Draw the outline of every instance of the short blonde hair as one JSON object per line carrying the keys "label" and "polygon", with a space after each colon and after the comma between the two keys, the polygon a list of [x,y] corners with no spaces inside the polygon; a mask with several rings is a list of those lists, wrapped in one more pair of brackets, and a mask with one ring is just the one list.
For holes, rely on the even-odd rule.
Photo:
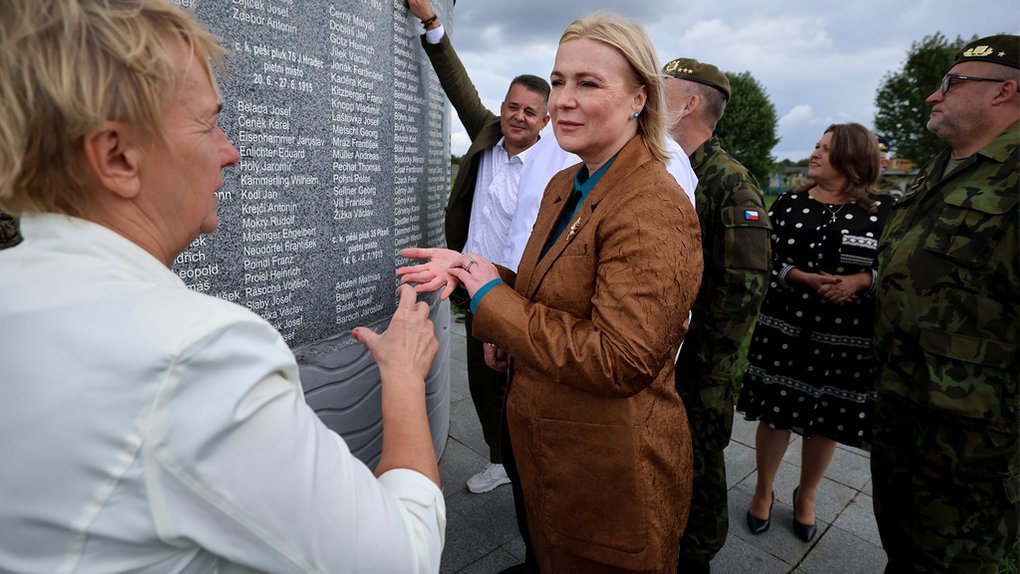
{"label": "short blonde hair", "polygon": [[29,211],[82,215],[88,208],[80,152],[85,134],[104,121],[122,121],[143,136],[166,137],[161,114],[181,77],[166,43],[180,39],[191,48],[192,56],[211,73],[210,64],[224,68],[224,51],[217,39],[198,24],[191,15],[166,0],[3,0],[0,4],[0,202],[0,209],[16,216]]}
{"label": "short blonde hair", "polygon": [[663,81],[653,44],[643,27],[613,12],[601,11],[576,20],[568,26],[562,35],[559,43],[577,39],[587,39],[599,41],[617,49],[629,64],[633,73],[633,87],[645,86],[647,96],[645,106],[638,118],[638,133],[642,136],[652,156],[666,163],[669,157],[665,140],[667,132],[668,113]]}

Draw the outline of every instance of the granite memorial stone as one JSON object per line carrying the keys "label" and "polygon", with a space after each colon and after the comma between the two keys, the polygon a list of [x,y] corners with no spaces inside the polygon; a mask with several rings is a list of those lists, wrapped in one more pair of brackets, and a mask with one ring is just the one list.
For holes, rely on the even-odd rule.
{"label": "granite memorial stone", "polygon": [[[240,163],[225,173],[226,184],[219,193],[220,226],[214,234],[200,238],[176,259],[174,269],[190,288],[243,305],[264,317],[280,331],[297,356],[307,400],[329,427],[343,435],[354,453],[372,466],[378,461],[382,437],[378,371],[366,350],[348,335],[359,324],[384,329],[395,307],[395,267],[404,263],[398,252],[406,246],[442,246],[444,209],[449,190],[449,133],[446,98],[419,44],[420,25],[400,0],[175,0],[221,37],[230,51],[227,74],[219,79],[223,100],[221,127],[240,152]],[[428,407],[437,454],[443,451],[449,426],[449,306],[429,298],[441,350],[427,381]],[[448,27],[451,20],[451,0],[444,0],[434,6]]]}

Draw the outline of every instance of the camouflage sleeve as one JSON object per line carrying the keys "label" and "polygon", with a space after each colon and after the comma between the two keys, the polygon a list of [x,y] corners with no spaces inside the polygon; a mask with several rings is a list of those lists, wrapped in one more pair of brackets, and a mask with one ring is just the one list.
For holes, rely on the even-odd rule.
{"label": "camouflage sleeve", "polygon": [[757,272],[767,272],[770,265],[770,249],[769,240],[771,228],[770,219],[765,209],[762,194],[748,183],[732,194],[722,209],[722,229],[725,235],[723,239],[723,259],[720,263],[725,269],[742,269]]}
{"label": "camouflage sleeve", "polygon": [[714,244],[722,248],[713,257],[719,270],[714,287],[715,291],[704,317],[713,335],[702,338],[699,352],[705,364],[711,366],[710,385],[729,384],[738,362],[738,352],[756,317],[766,289],[770,259],[769,235],[771,227],[760,192],[748,182],[730,195],[721,207],[721,225],[716,228],[721,235],[721,241],[715,239]]}

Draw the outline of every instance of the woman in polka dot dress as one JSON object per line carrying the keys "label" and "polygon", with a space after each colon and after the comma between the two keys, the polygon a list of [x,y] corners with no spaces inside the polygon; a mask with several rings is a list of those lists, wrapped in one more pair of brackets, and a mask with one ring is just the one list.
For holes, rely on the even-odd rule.
{"label": "woman in polka dot dress", "polygon": [[814,181],[778,198],[769,214],[773,225],[771,281],[750,344],[747,367],[737,408],[749,420],[759,421],[756,437],[758,472],[756,488],[746,519],[754,535],[768,530],[774,498],[773,481],[792,431],[804,437],[800,481],[793,494],[794,532],[807,542],[816,534],[814,507],[816,489],[838,443],[867,448],[876,369],[871,349],[874,303],[872,296],[877,241],[889,212],[890,202],[878,195],[880,159],[877,138],[863,126],[853,123],[829,126],[810,157],[808,176]]}

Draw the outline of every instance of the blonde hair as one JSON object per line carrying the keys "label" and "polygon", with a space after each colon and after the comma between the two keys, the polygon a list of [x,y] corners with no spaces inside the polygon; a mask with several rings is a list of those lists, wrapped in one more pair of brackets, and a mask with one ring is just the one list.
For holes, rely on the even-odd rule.
{"label": "blonde hair", "polygon": [[633,73],[633,87],[646,87],[646,103],[638,118],[638,133],[643,136],[644,142],[652,156],[664,162],[669,158],[665,140],[667,132],[668,114],[662,76],[659,71],[658,61],[652,42],[643,27],[613,12],[601,11],[576,20],[567,27],[560,39],[559,44],[575,39],[587,39],[599,41],[616,48],[629,64]]}
{"label": "blonde hair", "polygon": [[210,64],[224,68],[224,51],[217,39],[198,24],[188,13],[164,0],[3,0],[0,4],[0,200],[0,209],[14,215],[34,211],[82,215],[88,207],[80,152],[85,134],[104,121],[122,121],[143,136],[165,138],[162,110],[176,89],[181,76],[167,45],[179,39],[191,48],[192,56],[211,74]]}

